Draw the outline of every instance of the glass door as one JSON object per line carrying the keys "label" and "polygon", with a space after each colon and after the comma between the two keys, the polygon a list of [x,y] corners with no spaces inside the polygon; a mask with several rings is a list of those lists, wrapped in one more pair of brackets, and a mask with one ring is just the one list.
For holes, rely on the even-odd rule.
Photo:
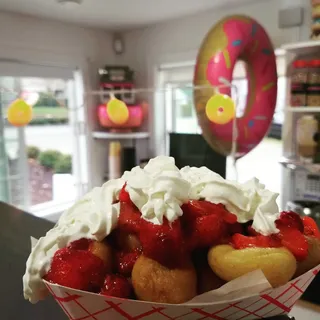
{"label": "glass door", "polygon": [[193,91],[192,84],[189,82],[174,83],[165,83],[166,101],[166,121],[169,126],[167,126],[167,131],[179,133],[199,133],[202,131],[198,125],[195,109],[193,106]]}
{"label": "glass door", "polygon": [[18,97],[19,87],[19,81],[12,77],[1,77],[0,80],[0,200],[2,201],[11,203],[20,208],[26,208],[29,204],[29,200],[27,188],[28,172],[25,168],[26,159],[24,133],[24,128],[20,127],[14,127],[7,124],[6,117],[6,108]]}
{"label": "glass door", "polygon": [[[1,118],[0,129],[0,200],[13,204],[39,216],[49,215],[65,210],[79,197],[85,193],[88,179],[87,175],[86,146],[86,130],[84,114],[84,104],[80,97],[82,97],[80,73],[77,77],[69,79],[30,77],[0,77],[1,98],[0,111]],[[25,127],[17,128],[7,123],[5,119],[7,107],[18,97],[22,97],[33,106],[33,118],[30,124]]]}

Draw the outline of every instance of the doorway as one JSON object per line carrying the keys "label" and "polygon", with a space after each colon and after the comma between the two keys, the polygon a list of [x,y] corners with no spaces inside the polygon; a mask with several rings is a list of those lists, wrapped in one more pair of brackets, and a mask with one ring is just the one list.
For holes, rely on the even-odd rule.
{"label": "doorway", "polygon": [[[70,70],[59,75],[55,70],[54,78],[46,69],[40,71],[36,68],[33,75],[31,71],[26,74],[10,75],[2,75],[0,67],[0,134],[2,138],[0,142],[0,201],[3,201],[40,216],[45,216],[65,209],[71,206],[75,199],[86,193],[88,167],[87,169],[85,129],[83,125],[85,121],[84,114],[84,105],[79,97],[82,95],[81,72]],[[30,124],[24,127],[15,127],[8,123],[6,119],[7,108],[17,97],[22,97],[33,107],[33,118]]]}
{"label": "doorway", "polygon": [[[181,65],[160,68],[158,75],[160,88],[164,88],[166,96],[164,100],[165,108],[165,119],[163,122],[163,132],[188,133],[200,133],[201,131],[198,125],[196,116],[193,105],[193,88],[191,87],[195,63],[190,62],[189,64],[182,67]],[[281,168],[279,164],[281,153],[282,144],[281,140],[272,138],[266,136],[259,145],[247,155],[239,160],[237,163],[238,181],[244,182],[255,176],[265,184],[267,188],[275,192],[281,192]],[[237,87],[237,96],[239,115],[240,117],[246,104],[247,92],[247,83],[245,69],[241,63],[236,65],[234,71],[232,84]],[[278,70],[278,93],[276,111],[272,122],[282,124],[283,120],[283,111],[285,104],[285,87],[284,74],[282,71],[283,60],[281,56],[277,58]],[[233,179],[234,177],[232,160],[228,158],[227,165],[227,178]],[[162,108],[158,108],[156,111],[155,119],[161,119]],[[160,132],[156,133],[161,137]],[[234,89],[231,94],[235,94]],[[156,154],[162,154],[161,151]],[[187,88],[182,90],[180,88]],[[267,168],[271,170],[265,170]]]}

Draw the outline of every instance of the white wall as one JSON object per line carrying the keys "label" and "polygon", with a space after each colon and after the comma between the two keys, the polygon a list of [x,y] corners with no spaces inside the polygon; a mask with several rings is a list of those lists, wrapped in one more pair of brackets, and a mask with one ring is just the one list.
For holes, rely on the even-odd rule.
{"label": "white wall", "polygon": [[[156,68],[162,64],[193,60],[196,58],[197,51],[205,35],[216,22],[225,16],[236,14],[245,14],[254,18],[262,24],[268,32],[276,48],[282,44],[309,38],[309,28],[311,17],[309,5],[310,0],[267,0],[263,2],[247,4],[240,7],[235,7],[209,11],[199,14],[146,28],[125,33],[126,53],[122,56],[122,61],[129,65],[137,71],[137,81],[139,86],[153,87],[155,84],[155,78]],[[306,8],[304,25],[300,28],[282,29],[278,29],[278,11],[283,8],[300,5]],[[159,115],[150,114],[151,118],[156,119],[153,124],[154,132],[159,131],[159,127],[163,126],[164,119]],[[153,138],[150,144],[151,148],[160,142]]]}
{"label": "white wall", "polygon": [[8,58],[43,64],[65,66],[78,66],[88,58],[94,60],[101,59],[105,62],[110,59],[114,62],[114,57],[110,43],[111,39],[111,35],[105,31],[96,29],[85,28],[48,20],[31,17],[24,15],[0,12],[0,58]]}

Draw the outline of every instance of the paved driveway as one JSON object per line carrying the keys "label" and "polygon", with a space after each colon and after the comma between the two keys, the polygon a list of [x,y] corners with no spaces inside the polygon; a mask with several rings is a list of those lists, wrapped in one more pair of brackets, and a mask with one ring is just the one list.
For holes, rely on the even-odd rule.
{"label": "paved driveway", "polygon": [[[25,129],[25,133],[26,145],[36,146],[42,150],[52,149],[61,151],[62,153],[71,154],[72,152],[72,128],[68,125],[47,125],[43,126],[27,126]],[[13,127],[7,127],[5,130],[5,139],[11,140],[7,145],[9,154],[14,153],[17,148],[17,143],[13,140],[17,138],[17,129]]]}

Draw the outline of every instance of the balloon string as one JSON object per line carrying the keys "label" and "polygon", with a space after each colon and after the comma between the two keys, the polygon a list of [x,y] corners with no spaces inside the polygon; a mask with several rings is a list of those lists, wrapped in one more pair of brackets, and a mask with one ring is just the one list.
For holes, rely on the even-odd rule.
{"label": "balloon string", "polygon": [[[235,91],[236,100],[235,103],[235,116],[232,123],[232,141],[231,148],[230,157],[232,161],[232,169],[235,181],[238,181],[237,160],[236,156],[237,150],[238,131],[237,122],[237,109],[239,100],[238,91],[236,86],[232,85],[232,83],[226,79],[220,76],[219,81],[222,83],[226,86],[233,87]],[[219,93],[219,87],[214,87],[214,91],[215,93]]]}
{"label": "balloon string", "polygon": [[238,135],[237,118],[237,110],[239,97],[238,96],[237,88],[235,87],[234,86],[236,98],[235,105],[235,116],[232,123],[232,137],[231,156],[234,174],[236,176],[234,177],[237,182],[238,180],[238,173],[236,164],[237,160],[236,158],[237,146]]}

